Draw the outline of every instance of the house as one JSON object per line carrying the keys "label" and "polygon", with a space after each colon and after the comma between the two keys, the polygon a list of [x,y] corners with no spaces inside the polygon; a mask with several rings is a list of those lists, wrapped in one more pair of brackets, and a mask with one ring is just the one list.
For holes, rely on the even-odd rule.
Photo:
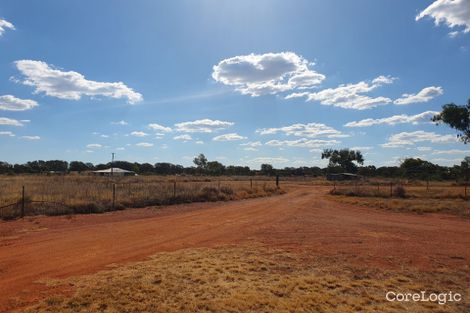
{"label": "house", "polygon": [[107,169],[94,171],[91,173],[96,176],[137,176],[137,174],[135,172],[126,170],[119,168],[111,168]]}
{"label": "house", "polygon": [[361,180],[361,176],[355,174],[349,173],[338,173],[336,174],[328,174],[327,176],[327,180],[334,181],[357,180]]}

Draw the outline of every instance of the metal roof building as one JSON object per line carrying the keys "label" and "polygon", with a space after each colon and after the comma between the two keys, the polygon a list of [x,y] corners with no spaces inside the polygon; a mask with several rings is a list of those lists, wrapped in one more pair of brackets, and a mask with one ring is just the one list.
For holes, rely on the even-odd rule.
{"label": "metal roof building", "polygon": [[137,175],[135,172],[126,170],[119,168],[111,168],[107,169],[94,171],[92,172],[94,175],[101,176],[135,176]]}

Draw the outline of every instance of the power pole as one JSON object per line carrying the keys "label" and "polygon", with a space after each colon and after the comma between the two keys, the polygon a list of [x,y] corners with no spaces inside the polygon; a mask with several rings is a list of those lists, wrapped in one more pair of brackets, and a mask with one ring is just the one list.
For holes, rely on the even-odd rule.
{"label": "power pole", "polygon": [[112,155],[111,170],[111,176],[113,176],[114,166],[114,160],[115,154],[113,151]]}

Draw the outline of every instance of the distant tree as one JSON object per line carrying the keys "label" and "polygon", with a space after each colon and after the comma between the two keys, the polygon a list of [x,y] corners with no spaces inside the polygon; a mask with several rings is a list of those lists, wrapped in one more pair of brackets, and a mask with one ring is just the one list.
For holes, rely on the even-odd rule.
{"label": "distant tree", "polygon": [[202,169],[202,170],[206,169],[208,160],[207,159],[204,154],[200,153],[197,157],[194,158],[193,162],[197,167],[198,169]]}
{"label": "distant tree", "polygon": [[146,163],[142,163],[144,164],[140,164],[139,169],[139,173],[146,174],[151,174],[154,170],[154,166],[152,164]]}
{"label": "distant tree", "polygon": [[274,169],[272,165],[270,164],[261,164],[261,169],[260,167],[261,174],[270,176],[274,174]]}
{"label": "distant tree", "polygon": [[48,160],[50,161],[45,161],[44,165],[46,170],[52,172],[66,172],[68,169],[68,162],[60,160]]}
{"label": "distant tree", "polygon": [[470,158],[468,155],[467,158],[466,156],[462,162],[461,161],[460,170],[461,174],[465,181],[468,182],[470,178]]}
{"label": "distant tree", "polygon": [[431,120],[437,124],[443,123],[458,131],[458,138],[466,144],[470,141],[470,100],[469,98],[467,105],[460,106],[453,103],[447,104],[442,107],[442,111],[438,114],[433,117]]}
{"label": "distant tree", "polygon": [[339,150],[325,149],[321,155],[322,159],[329,159],[329,163],[328,167],[332,169],[339,166],[343,172],[356,173],[357,171],[357,166],[355,163],[362,165],[364,162],[363,154],[359,151],[344,149]]}
{"label": "distant tree", "polygon": [[402,161],[400,167],[402,174],[406,177],[410,178],[423,179],[429,179],[436,178],[436,175],[439,171],[439,166],[430,162],[423,160],[419,158],[407,158]]}
{"label": "distant tree", "polygon": [[79,161],[71,161],[69,165],[69,170],[72,171],[76,171],[80,172],[89,170],[91,169],[89,165],[83,162]]}
{"label": "distant tree", "polygon": [[208,174],[213,175],[221,175],[223,174],[225,170],[225,166],[219,162],[217,161],[209,161],[211,162],[207,162],[207,166],[206,167]]}

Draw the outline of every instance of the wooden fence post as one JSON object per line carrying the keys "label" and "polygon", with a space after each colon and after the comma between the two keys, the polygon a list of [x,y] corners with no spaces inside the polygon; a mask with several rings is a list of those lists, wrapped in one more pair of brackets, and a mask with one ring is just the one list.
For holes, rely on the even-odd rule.
{"label": "wooden fence post", "polygon": [[253,180],[254,179],[250,178],[250,188],[253,189]]}
{"label": "wooden fence post", "polygon": [[112,188],[112,209],[114,212],[115,208],[115,204],[116,192],[116,185],[117,184],[113,183]]}
{"label": "wooden fence post", "polygon": [[279,188],[279,175],[276,175],[276,187]]}
{"label": "wooden fence post", "polygon": [[25,213],[25,187],[23,184],[22,188],[22,192],[21,209],[21,217],[24,217]]}

